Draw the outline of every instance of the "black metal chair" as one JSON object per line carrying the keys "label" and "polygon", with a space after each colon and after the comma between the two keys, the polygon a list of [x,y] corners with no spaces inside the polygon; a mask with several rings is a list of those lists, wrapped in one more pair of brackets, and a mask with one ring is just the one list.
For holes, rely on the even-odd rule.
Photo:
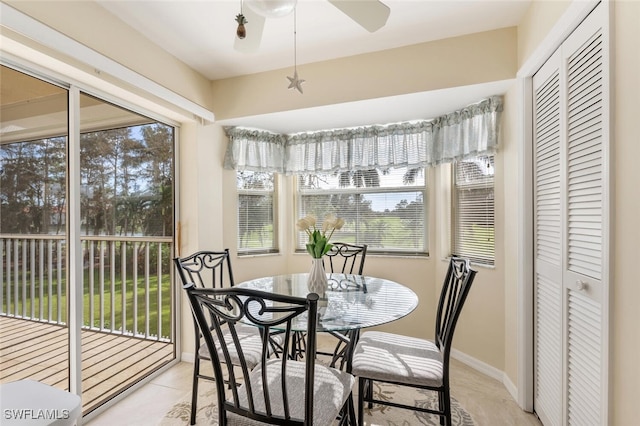
{"label": "black metal chair", "polygon": [[[326,255],[329,261],[329,270],[333,273],[341,273],[362,275],[364,268],[368,246],[364,244],[361,245],[341,242],[335,242],[330,250]],[[319,351],[318,354],[331,357],[330,366],[336,366],[339,362],[339,367],[343,370],[350,355],[345,352],[350,349],[349,342],[353,339],[357,339],[359,330],[353,330],[348,332],[328,332],[338,340],[335,347],[332,352],[327,352]]]}
{"label": "black metal chair", "polygon": [[[200,289],[188,283],[185,287],[196,320],[210,353],[217,391],[218,425],[236,424],[323,425],[332,424],[341,412],[347,412],[355,379],[351,374],[315,363],[318,294],[312,293],[305,298],[281,295],[246,288]],[[293,360],[288,357],[269,358],[270,345],[269,338],[273,330],[283,331],[284,345],[290,344],[294,328],[306,323],[306,346],[309,354],[304,361]],[[259,362],[253,366],[239,338],[238,328],[249,324],[260,331],[261,341]],[[235,353],[239,358],[239,364],[232,360]],[[346,421],[349,416],[343,415],[342,419]]]}
{"label": "black metal chair", "polygon": [[325,255],[329,260],[329,271],[336,273],[342,273],[362,275],[368,247],[366,244],[359,245],[349,243],[337,242],[333,244],[331,250]]}
{"label": "black metal chair", "polygon": [[[191,283],[197,288],[229,288],[235,286],[228,248],[222,251],[200,251],[182,258],[175,258],[174,262],[183,286]],[[211,359],[209,348],[204,343],[204,337],[200,332],[195,317],[193,315],[195,336],[194,366],[192,384],[192,395],[190,424],[195,424],[197,408],[198,385],[199,379],[214,380],[214,377],[200,373],[200,363]],[[257,328],[249,326],[238,327],[239,338],[245,347],[247,354],[252,354],[251,363],[256,366],[260,355],[261,338]],[[283,351],[280,346],[281,339],[275,336],[271,338],[272,351]],[[231,359],[235,365],[239,362],[237,354],[233,353]]]}
{"label": "black metal chair", "polygon": [[[362,275],[368,246],[365,244],[360,245],[340,242],[334,242],[331,249],[325,256],[328,258],[328,265],[323,261],[329,272],[334,273],[355,274]],[[350,349],[349,342],[353,339],[357,339],[358,329],[347,332],[327,331],[338,340],[332,352],[322,351],[317,351],[317,355],[327,356],[331,358],[329,366],[334,367],[338,365],[340,369],[344,369],[346,362],[349,357],[346,351]],[[304,336],[302,332],[296,332],[294,335],[295,344],[292,352],[295,358],[303,358],[305,351],[304,342],[302,338]]]}
{"label": "black metal chair", "polygon": [[[359,380],[358,415],[358,424],[363,425],[364,402],[386,405],[439,415],[443,425],[451,426],[451,404],[449,378],[449,367],[450,353],[455,327],[477,271],[471,269],[467,259],[452,256],[441,292],[436,317],[435,340],[429,340],[376,331],[370,331],[363,333],[356,346],[353,357],[352,372]],[[435,391],[438,396],[438,407],[434,409],[427,407],[418,407],[374,398],[373,389],[374,381]]]}

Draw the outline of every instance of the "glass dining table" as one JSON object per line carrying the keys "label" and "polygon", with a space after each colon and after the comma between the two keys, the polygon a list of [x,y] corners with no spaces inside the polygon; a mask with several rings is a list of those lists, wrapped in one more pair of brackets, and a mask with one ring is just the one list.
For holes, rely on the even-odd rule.
{"label": "glass dining table", "polygon": [[[331,363],[334,367],[340,361],[340,368],[351,371],[351,357],[361,329],[380,325],[397,320],[411,313],[418,306],[418,297],[411,289],[399,283],[386,279],[363,275],[327,273],[328,285],[324,294],[319,294],[317,332],[328,332],[345,344],[340,350],[334,351]],[[306,297],[310,292],[307,286],[308,273],[297,273],[257,278],[237,284],[236,286],[297,297]],[[292,325],[292,330],[303,332],[307,329],[305,317]]]}

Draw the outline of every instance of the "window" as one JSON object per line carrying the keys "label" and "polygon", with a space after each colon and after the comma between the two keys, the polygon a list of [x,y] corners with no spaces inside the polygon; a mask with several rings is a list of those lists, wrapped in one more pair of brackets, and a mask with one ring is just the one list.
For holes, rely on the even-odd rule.
{"label": "window", "polygon": [[[298,217],[303,217],[309,214],[314,214],[320,223],[327,214],[332,213],[345,220],[345,226],[333,236],[332,241],[337,241],[360,244],[367,244],[369,253],[405,254],[428,255],[426,224],[426,183],[424,169],[409,169],[405,167],[386,170],[367,170],[326,174],[312,174],[298,176]],[[296,249],[303,252],[307,239],[306,234],[299,231]]]}
{"label": "window", "polygon": [[452,252],[459,256],[468,257],[473,263],[488,265],[494,265],[495,250],[494,201],[494,156],[482,156],[472,159],[454,163],[453,170],[453,184],[452,209],[453,213],[452,238]]}
{"label": "window", "polygon": [[237,176],[238,206],[238,227],[237,231],[238,241],[238,254],[241,255],[278,252],[277,245],[274,219],[275,215],[275,174],[266,172],[238,171]]}

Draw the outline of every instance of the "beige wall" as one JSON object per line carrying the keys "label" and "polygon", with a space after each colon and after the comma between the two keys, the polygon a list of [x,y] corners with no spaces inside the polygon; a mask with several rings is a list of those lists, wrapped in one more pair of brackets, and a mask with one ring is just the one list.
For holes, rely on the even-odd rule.
{"label": "beige wall", "polygon": [[[518,334],[517,321],[519,312],[517,300],[518,286],[518,267],[519,249],[517,237],[519,233],[518,226],[518,184],[520,180],[518,168],[513,166],[519,163],[519,137],[516,124],[518,116],[516,108],[507,108],[503,113],[502,139],[504,142],[501,149],[503,202],[500,212],[501,220],[495,219],[502,225],[502,237],[500,246],[505,255],[505,260],[502,278],[504,282],[504,315],[505,319],[504,338],[504,366],[503,370],[513,384],[518,384],[518,361],[517,356]],[[505,96],[505,104],[510,105],[516,104],[518,99],[516,87],[514,85]]]}
{"label": "beige wall", "polygon": [[538,0],[532,2],[530,7],[518,26],[518,66],[522,66],[526,59],[530,57],[543,41],[545,37],[550,31],[556,23],[561,15],[565,12],[571,2],[566,0],[540,1]]}
{"label": "beige wall", "polygon": [[291,69],[285,69],[220,80],[213,82],[214,110],[218,119],[224,119],[355,101],[504,80],[514,78],[517,67],[516,56],[516,33],[514,27],[464,36],[323,62],[298,66],[300,74],[305,77],[304,96],[300,96],[296,92],[284,90],[287,75],[291,73]]}
{"label": "beige wall", "polygon": [[612,377],[612,408],[614,426],[637,423],[638,396],[640,392],[640,302],[640,288],[637,269],[640,246],[640,227],[638,223],[640,216],[640,168],[637,164],[640,154],[640,137],[638,131],[638,115],[640,111],[640,2],[629,0],[615,3],[614,20],[614,78],[612,175],[615,180],[613,194],[614,204],[611,221],[613,228],[613,268],[611,316],[612,348],[610,361]]}
{"label": "beige wall", "polygon": [[[33,2],[7,1],[17,8],[201,105],[211,108],[221,119],[450,87],[481,82],[513,78],[519,66],[529,58],[567,7],[567,2],[536,1],[517,30],[506,29],[317,64],[304,65],[300,71],[314,83],[306,86],[304,98],[282,90],[284,77],[289,69],[210,83],[205,79],[99,10],[93,5],[80,2]],[[640,156],[640,144],[635,123],[638,112],[640,63],[638,44],[640,37],[640,1],[617,1],[614,15],[614,104],[613,175],[615,179],[613,217],[612,342],[612,424],[634,424],[634,403],[640,393],[640,377],[637,359],[640,348],[640,330],[637,311],[640,292],[634,268],[638,253],[640,205],[638,186],[640,170],[635,164]],[[517,147],[521,140],[518,131],[519,95],[515,86],[506,95],[501,147],[498,158],[496,194],[498,243],[496,268],[482,268],[470,296],[454,345],[457,349],[505,373],[513,384],[518,382],[517,331],[517,253],[519,246],[517,227],[520,212],[513,201],[517,196]],[[194,122],[184,122],[180,132],[180,186],[181,248],[184,253],[207,247],[236,247],[234,173],[221,169],[226,139],[219,125],[202,126]],[[386,327],[391,330],[426,337],[432,335],[437,284],[442,278],[446,265],[441,259],[439,222],[433,214],[429,217],[431,257],[427,259],[370,257],[366,272],[406,283],[420,296],[420,308],[408,317]],[[287,242],[293,231],[286,226],[295,222],[291,212],[283,207],[289,202],[283,198],[281,202],[282,228],[280,233],[283,250],[281,255],[234,259],[234,270],[239,280],[272,273],[306,270],[308,258],[293,254]],[[184,314],[183,350],[188,352],[192,346],[191,320]],[[285,179],[281,182],[284,194],[291,196],[291,182]],[[442,195],[434,191],[430,193],[430,201],[434,207]],[[397,59],[410,59],[415,70]],[[436,188],[439,177],[434,174],[432,180]],[[473,72],[468,72],[468,63],[474,63]],[[363,78],[355,84],[354,75]]]}

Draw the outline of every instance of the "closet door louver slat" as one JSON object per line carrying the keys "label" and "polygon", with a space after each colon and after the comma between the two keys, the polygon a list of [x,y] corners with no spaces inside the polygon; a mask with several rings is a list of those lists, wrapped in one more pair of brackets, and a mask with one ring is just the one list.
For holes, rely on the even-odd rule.
{"label": "closet door louver slat", "polygon": [[[583,49],[577,52],[569,59],[567,72],[568,82],[568,179],[568,266],[569,270],[596,279],[601,279],[602,239],[602,76],[602,35],[599,33],[586,43]],[[588,134],[589,138],[585,139],[583,134]]]}
{"label": "closet door louver slat", "polygon": [[535,92],[536,99],[535,112],[535,171],[536,176],[535,211],[537,220],[536,239],[536,258],[558,266],[561,252],[561,242],[559,233],[561,221],[560,204],[560,176],[559,161],[560,149],[559,145],[560,135],[560,122],[557,112],[559,108],[559,74],[557,70]]}
{"label": "closet door louver slat", "polygon": [[570,291],[568,307],[568,349],[569,355],[567,376],[568,402],[568,422],[572,425],[600,425],[601,400],[602,396],[600,391],[601,367],[600,353],[602,336],[601,331],[602,325],[599,320],[601,314],[599,305],[578,292]]}
{"label": "closet door louver slat", "polygon": [[535,353],[536,369],[534,377],[535,383],[535,411],[546,426],[561,425],[562,407],[562,393],[563,383],[562,358],[563,354],[562,345],[562,290],[557,282],[548,279],[542,275],[538,274],[535,281],[536,296],[535,315],[536,338]]}

